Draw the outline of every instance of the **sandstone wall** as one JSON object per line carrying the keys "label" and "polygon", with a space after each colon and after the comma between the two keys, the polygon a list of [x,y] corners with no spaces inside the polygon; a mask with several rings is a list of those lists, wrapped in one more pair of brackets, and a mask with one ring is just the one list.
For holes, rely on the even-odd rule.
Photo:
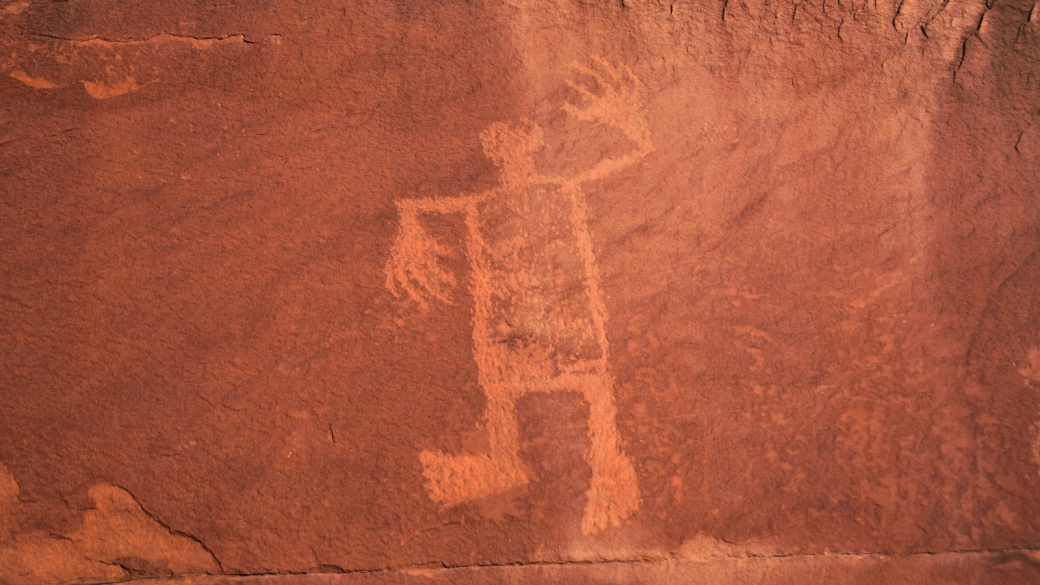
{"label": "sandstone wall", "polygon": [[0,584],[65,583],[167,575],[309,573],[280,582],[727,582],[1028,582],[1040,569],[1040,5],[1021,0],[725,0],[717,1],[617,0],[192,2],[3,0],[0,10],[0,508]]}

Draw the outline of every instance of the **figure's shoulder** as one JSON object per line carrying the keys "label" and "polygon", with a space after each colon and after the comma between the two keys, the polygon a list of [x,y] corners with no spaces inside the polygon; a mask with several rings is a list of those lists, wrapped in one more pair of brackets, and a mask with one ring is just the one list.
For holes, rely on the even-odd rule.
{"label": "figure's shoulder", "polygon": [[536,174],[530,181],[532,185],[554,187],[561,187],[573,181],[572,178],[558,175]]}

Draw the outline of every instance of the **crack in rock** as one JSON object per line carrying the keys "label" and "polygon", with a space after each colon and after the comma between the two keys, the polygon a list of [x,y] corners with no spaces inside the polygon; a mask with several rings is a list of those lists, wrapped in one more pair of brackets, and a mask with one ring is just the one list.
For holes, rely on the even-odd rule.
{"label": "crack in rock", "polygon": [[[108,47],[166,42],[176,42],[187,43],[197,49],[207,49],[216,44],[230,44],[234,43],[247,44],[257,44],[257,41],[247,39],[244,34],[237,34],[206,37],[201,37],[163,32],[148,37],[138,38],[127,38],[115,39],[98,36],[92,36],[84,39],[64,37],[46,34],[37,34],[36,36],[64,42],[77,47],[92,46]],[[280,35],[271,35],[275,37]]]}

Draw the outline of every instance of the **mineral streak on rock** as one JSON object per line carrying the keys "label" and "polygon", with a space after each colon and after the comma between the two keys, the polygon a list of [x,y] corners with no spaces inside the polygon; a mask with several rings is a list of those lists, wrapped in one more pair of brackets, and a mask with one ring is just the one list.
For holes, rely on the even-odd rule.
{"label": "mineral streak on rock", "polygon": [[1040,11],[1034,0],[583,1],[575,0],[192,2],[0,0],[0,464],[0,584],[71,583],[174,576],[185,583],[617,582],[814,583],[1020,583],[1037,582],[1040,512]]}

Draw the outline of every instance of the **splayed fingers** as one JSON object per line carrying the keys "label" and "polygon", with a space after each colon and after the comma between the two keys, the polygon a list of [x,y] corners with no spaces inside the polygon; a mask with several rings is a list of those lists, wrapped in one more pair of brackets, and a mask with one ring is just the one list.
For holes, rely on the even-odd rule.
{"label": "splayed fingers", "polygon": [[646,133],[646,122],[643,114],[644,98],[644,86],[629,67],[622,65],[618,66],[598,57],[593,59],[593,66],[574,64],[573,69],[579,74],[592,80],[588,83],[567,79],[566,84],[574,90],[582,100],[582,104],[565,103],[562,107],[565,112],[576,119],[616,127],[635,139],[642,138]]}

